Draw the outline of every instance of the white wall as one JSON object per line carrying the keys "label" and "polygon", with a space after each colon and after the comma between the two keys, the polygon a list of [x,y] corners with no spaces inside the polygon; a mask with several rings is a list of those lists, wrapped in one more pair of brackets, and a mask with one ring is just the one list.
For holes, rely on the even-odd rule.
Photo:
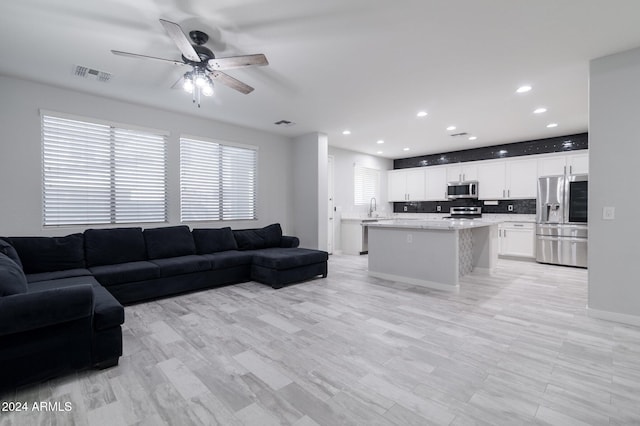
{"label": "white wall", "polygon": [[334,220],[335,227],[334,238],[334,250],[341,251],[341,235],[340,222],[343,215],[356,216],[365,216],[368,212],[369,206],[356,206],[354,203],[354,164],[359,164],[366,167],[381,170],[381,179],[380,184],[381,192],[380,199],[376,200],[378,211],[382,213],[393,213],[393,206],[387,202],[387,175],[386,171],[393,169],[393,160],[383,158],[334,147],[329,147],[329,155],[334,156],[334,205],[336,209]]}
{"label": "white wall", "polygon": [[[590,163],[589,202],[589,312],[599,311],[600,316],[640,323],[640,228],[638,224],[639,203],[636,178],[640,159],[640,128],[637,121],[640,116],[640,48],[594,60],[590,64],[589,147]],[[602,218],[603,206],[615,206],[615,220],[605,222]]]}
{"label": "white wall", "polygon": [[311,133],[295,138],[293,144],[293,213],[295,234],[300,240],[300,246],[307,248],[326,250],[328,237],[328,205],[327,172],[328,140],[327,135],[320,133]]}
{"label": "white wall", "polygon": [[[245,228],[260,227],[276,222],[281,222],[284,233],[293,234],[292,212],[293,182],[291,169],[292,161],[292,141],[288,138],[250,129],[100,97],[4,76],[0,76],[0,130],[2,138],[0,142],[0,236],[61,235],[82,231],[85,227],[42,228],[41,183],[41,130],[39,110],[43,109],[144,127],[170,131],[168,147],[168,224],[143,224],[139,226],[148,227],[179,224],[179,148],[178,139],[181,134],[224,140],[259,146],[257,221],[217,222],[200,222],[187,224],[196,227],[220,227]],[[121,226],[136,226],[135,223]]]}

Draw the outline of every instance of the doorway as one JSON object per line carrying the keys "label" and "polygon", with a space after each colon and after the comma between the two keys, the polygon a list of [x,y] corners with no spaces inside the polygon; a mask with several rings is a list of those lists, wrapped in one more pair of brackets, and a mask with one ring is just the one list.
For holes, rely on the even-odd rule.
{"label": "doorway", "polygon": [[328,156],[327,170],[328,184],[328,229],[327,250],[329,254],[333,254],[335,232],[334,225],[335,208],[334,201],[334,156]]}

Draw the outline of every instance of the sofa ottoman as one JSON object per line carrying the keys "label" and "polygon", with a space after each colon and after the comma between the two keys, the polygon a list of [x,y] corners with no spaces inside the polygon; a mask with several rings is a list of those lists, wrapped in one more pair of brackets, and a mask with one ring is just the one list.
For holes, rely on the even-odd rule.
{"label": "sofa ottoman", "polygon": [[307,280],[320,275],[324,278],[327,276],[327,267],[328,253],[324,251],[299,248],[269,248],[267,249],[257,250],[253,252],[253,260],[251,268],[251,279],[269,285],[275,289],[281,288],[285,285],[293,283]]}

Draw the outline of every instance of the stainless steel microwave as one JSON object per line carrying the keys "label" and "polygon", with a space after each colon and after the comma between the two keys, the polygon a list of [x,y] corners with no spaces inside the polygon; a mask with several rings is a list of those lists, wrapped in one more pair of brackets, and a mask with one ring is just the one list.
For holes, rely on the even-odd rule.
{"label": "stainless steel microwave", "polygon": [[478,181],[461,181],[459,182],[449,182],[447,185],[447,199],[460,199],[464,198],[473,199],[478,199]]}

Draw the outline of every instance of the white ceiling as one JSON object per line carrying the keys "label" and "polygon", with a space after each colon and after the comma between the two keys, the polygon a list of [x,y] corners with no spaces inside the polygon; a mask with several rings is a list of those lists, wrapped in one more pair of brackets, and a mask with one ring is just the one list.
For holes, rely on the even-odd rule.
{"label": "white ceiling", "polygon": [[[134,102],[292,136],[317,131],[327,133],[331,145],[385,157],[398,158],[570,134],[588,130],[588,60],[640,46],[640,0],[630,0],[300,0],[6,0],[0,4],[0,35],[3,47],[0,73]],[[111,49],[179,60],[179,51],[157,19],[162,18],[179,23],[186,32],[198,28],[212,37],[207,45],[220,57],[264,52],[270,66],[227,71],[231,75],[255,87],[255,91],[247,96],[218,85],[215,97],[205,99],[200,110],[191,103],[190,95],[171,88],[184,70],[173,65],[111,55]],[[75,64],[114,73],[108,84],[72,76]],[[534,89],[525,95],[514,93],[521,84],[530,84]],[[282,129],[272,123],[284,118],[297,125]],[[457,132],[467,132],[478,140],[448,136]],[[542,105],[549,110],[538,116],[531,112]],[[428,117],[418,119],[417,111],[428,111]],[[455,132],[445,131],[450,124],[458,126]],[[559,123],[555,129],[545,127],[550,122]],[[348,136],[341,135],[344,128],[353,132]]]}

